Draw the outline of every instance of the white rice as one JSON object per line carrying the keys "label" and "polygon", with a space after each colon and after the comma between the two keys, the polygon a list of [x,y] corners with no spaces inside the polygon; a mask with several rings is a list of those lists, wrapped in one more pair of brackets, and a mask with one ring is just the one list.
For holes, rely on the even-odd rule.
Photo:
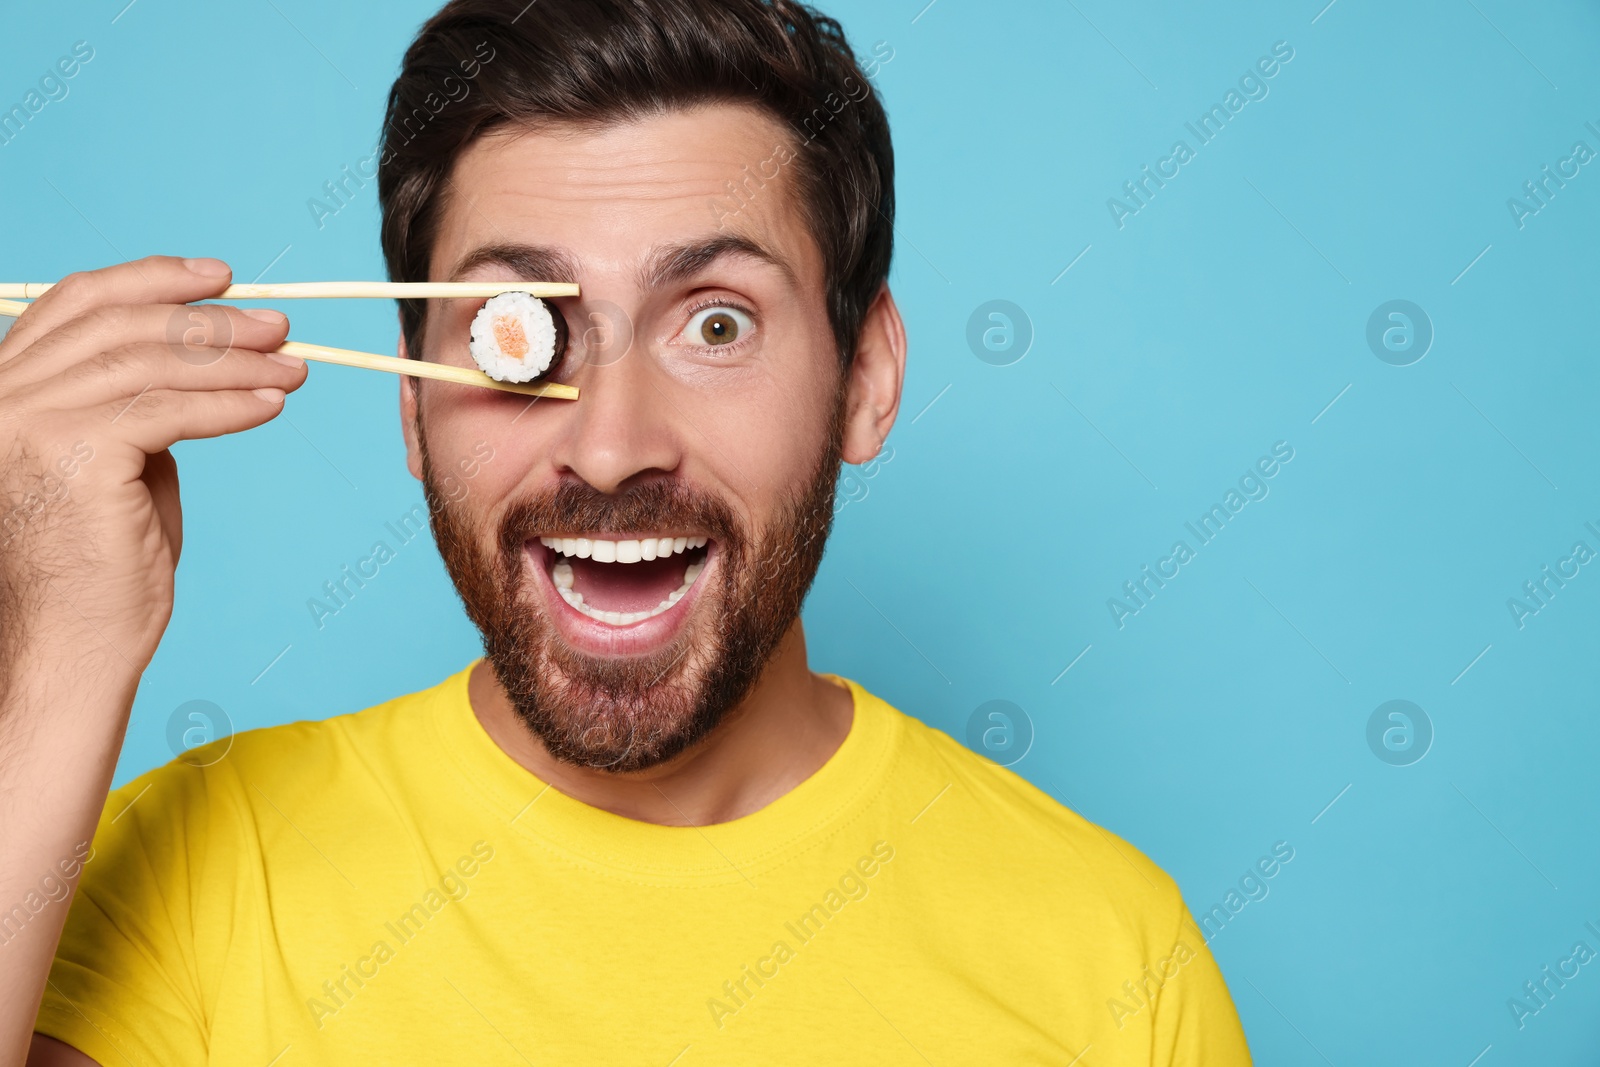
{"label": "white rice", "polygon": [[557,329],[553,311],[545,301],[522,291],[509,291],[490,298],[473,320],[469,348],[471,354],[482,371],[495,380],[511,382],[527,382],[545,373],[556,356]]}

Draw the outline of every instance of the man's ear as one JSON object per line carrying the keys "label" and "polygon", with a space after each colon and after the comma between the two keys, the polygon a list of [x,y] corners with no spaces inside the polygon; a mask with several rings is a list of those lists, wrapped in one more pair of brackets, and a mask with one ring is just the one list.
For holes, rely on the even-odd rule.
{"label": "man's ear", "polygon": [[874,299],[863,321],[847,385],[846,410],[842,458],[846,463],[864,464],[879,452],[897,416],[903,384],[907,346],[905,326],[886,283]]}
{"label": "man's ear", "polygon": [[[418,418],[418,386],[421,380],[411,375],[399,375],[399,385],[400,415],[407,456],[407,466],[412,475],[420,481],[423,477]],[[398,346],[398,354],[401,359],[408,358],[406,339],[402,328]]]}

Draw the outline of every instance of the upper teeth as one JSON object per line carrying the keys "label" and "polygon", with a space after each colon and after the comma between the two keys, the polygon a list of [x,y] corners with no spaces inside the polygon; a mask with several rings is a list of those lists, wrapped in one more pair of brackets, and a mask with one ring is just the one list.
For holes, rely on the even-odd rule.
{"label": "upper teeth", "polygon": [[540,543],[564,556],[593,559],[599,562],[631,563],[662,558],[694,548],[704,547],[707,537],[670,537],[624,540],[542,537]]}

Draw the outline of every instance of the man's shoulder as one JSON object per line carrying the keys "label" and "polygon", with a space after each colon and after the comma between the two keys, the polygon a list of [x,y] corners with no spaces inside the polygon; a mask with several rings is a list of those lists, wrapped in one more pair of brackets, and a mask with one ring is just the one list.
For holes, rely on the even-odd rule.
{"label": "man's shoulder", "polygon": [[[1178,922],[1183,906],[1181,892],[1166,871],[1130,842],[1072,810],[1019,773],[971,750],[943,731],[880,701],[898,721],[902,738],[896,774],[928,793],[926,809],[913,813],[917,824],[944,825],[945,837],[963,853],[951,862],[990,863],[1026,884],[1047,885],[1100,901],[1139,925]],[[1041,771],[1043,783],[1055,787],[1051,772]]]}
{"label": "man's shoulder", "polygon": [[107,811],[118,810],[119,800],[131,811],[134,800],[150,794],[151,803],[140,802],[140,809],[187,802],[198,793],[213,805],[235,795],[272,798],[273,793],[294,795],[303,790],[325,793],[348,779],[353,771],[364,776],[391,773],[397,764],[415,760],[419,751],[432,751],[430,713],[438,700],[449,698],[452,687],[463,683],[463,671],[427,688],[399,695],[358,710],[321,719],[301,720],[242,731],[181,752],[170,761],[148,771],[112,792]]}

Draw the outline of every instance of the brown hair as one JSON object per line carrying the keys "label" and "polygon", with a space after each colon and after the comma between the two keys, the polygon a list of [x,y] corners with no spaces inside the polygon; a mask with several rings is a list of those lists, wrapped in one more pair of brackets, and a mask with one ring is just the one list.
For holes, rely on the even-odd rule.
{"label": "brown hair", "polygon": [[[501,125],[558,123],[595,127],[707,102],[750,103],[762,109],[791,131],[803,214],[825,260],[828,311],[843,365],[849,365],[866,311],[887,277],[892,251],[894,204],[892,147],[887,117],[869,77],[864,74],[838,23],[793,0],[452,0],[424,25],[407,52],[388,101],[378,179],[383,249],[392,281],[426,281],[449,171],[473,139]],[[420,357],[424,302],[401,301],[402,326],[410,353]]]}

